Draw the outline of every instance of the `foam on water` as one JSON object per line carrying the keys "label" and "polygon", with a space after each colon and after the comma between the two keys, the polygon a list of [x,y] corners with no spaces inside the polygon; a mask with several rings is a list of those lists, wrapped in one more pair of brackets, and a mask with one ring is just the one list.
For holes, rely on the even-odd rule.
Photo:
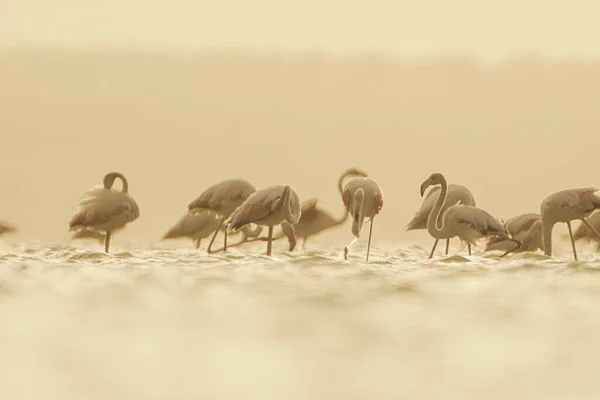
{"label": "foam on water", "polygon": [[108,255],[83,248],[24,244],[0,247],[0,394],[7,399],[393,399],[534,399],[596,398],[600,384],[595,378],[600,351],[600,259],[596,253],[581,251],[582,262],[574,262],[568,252],[553,258],[527,252],[498,259],[499,253],[441,256],[427,261],[428,250],[415,246],[373,248],[369,264],[364,262],[364,244],[352,249],[350,261],[342,260],[341,249],[275,253],[273,259],[262,255],[264,244],[249,245],[224,255],[207,255],[203,250],[168,248],[134,248]]}

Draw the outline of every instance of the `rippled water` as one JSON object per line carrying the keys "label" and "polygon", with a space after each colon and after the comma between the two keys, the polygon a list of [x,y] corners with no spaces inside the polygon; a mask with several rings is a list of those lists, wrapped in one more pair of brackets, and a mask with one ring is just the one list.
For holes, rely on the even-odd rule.
{"label": "rippled water", "polygon": [[539,254],[518,254],[500,260],[496,254],[427,258],[427,250],[419,247],[374,247],[369,264],[364,262],[364,246],[357,244],[348,262],[341,259],[341,249],[276,254],[272,259],[261,255],[265,245],[255,244],[216,257],[190,248],[132,248],[127,252],[108,255],[85,248],[24,245],[0,247],[0,391],[6,399],[333,399],[596,399],[600,385],[596,376],[600,362],[600,257],[589,250],[580,250],[582,262],[572,262],[569,252],[552,259]]}

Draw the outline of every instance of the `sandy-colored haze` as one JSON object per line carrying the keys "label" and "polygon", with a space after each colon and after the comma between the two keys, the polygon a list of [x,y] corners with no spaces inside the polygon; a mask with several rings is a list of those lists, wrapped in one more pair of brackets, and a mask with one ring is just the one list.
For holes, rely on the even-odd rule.
{"label": "sandy-colored haze", "polygon": [[[335,187],[337,176],[350,165],[366,170],[380,183],[386,199],[382,213],[376,222],[374,242],[430,242],[426,232],[403,232],[403,227],[420,205],[419,184],[433,172],[443,172],[449,181],[470,186],[479,206],[499,217],[508,218],[520,212],[538,212],[540,202],[549,192],[600,183],[597,150],[600,140],[600,62],[551,62],[535,57],[521,58],[486,66],[469,57],[399,60],[376,56],[335,57],[319,54],[204,52],[182,57],[156,53],[86,52],[5,48],[0,55],[0,131],[2,136],[0,218],[20,226],[16,239],[67,240],[67,224],[79,196],[92,185],[100,184],[105,172],[122,171],[129,179],[131,193],[139,203],[142,216],[114,241],[157,240],[205,187],[226,177],[248,178],[257,188],[284,183],[292,185],[302,199],[318,197],[321,205],[340,216],[343,206]],[[321,243],[341,242],[351,238],[348,226],[321,237]]]}

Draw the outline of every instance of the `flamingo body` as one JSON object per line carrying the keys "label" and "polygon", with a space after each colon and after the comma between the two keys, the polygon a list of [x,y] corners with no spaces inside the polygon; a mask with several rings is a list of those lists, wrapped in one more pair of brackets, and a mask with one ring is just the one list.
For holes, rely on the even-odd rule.
{"label": "flamingo body", "polygon": [[[123,229],[127,224],[132,222],[139,217],[139,208],[136,202],[128,193],[128,183],[125,177],[119,173],[107,173],[104,178],[104,187],[100,188],[92,188],[81,197],[78,203],[78,211],[71,219],[69,223],[69,231],[76,231],[80,229],[90,229],[106,233],[105,248],[105,252],[108,252],[111,233]],[[111,189],[116,178],[121,179],[123,187],[121,191]]]}
{"label": "flamingo body", "polygon": [[228,231],[239,229],[248,224],[252,223],[261,226],[267,226],[269,230],[267,250],[267,255],[271,256],[271,246],[273,238],[273,227],[276,225],[282,225],[282,229],[286,234],[290,242],[290,250],[294,249],[296,241],[295,232],[293,226],[299,221],[301,213],[300,201],[296,192],[292,190],[290,186],[276,185],[252,193],[230,216],[225,222],[228,227]]}
{"label": "flamingo body", "polygon": [[359,239],[362,228],[365,218],[370,218],[370,226],[366,260],[368,261],[370,250],[373,222],[375,216],[379,214],[383,206],[383,194],[381,189],[376,181],[369,177],[357,177],[347,182],[342,194],[342,198],[345,208],[352,218],[352,224],[351,228],[352,234],[356,237],[344,248],[344,258],[347,259],[349,249],[355,241]]}
{"label": "flamingo body", "polygon": [[593,211],[600,208],[600,196],[597,195],[598,188],[594,187],[589,187],[585,188],[580,188],[563,190],[549,195],[542,202],[540,208],[542,220],[544,249],[546,256],[552,256],[552,231],[555,224],[561,222],[566,223],[568,227],[574,256],[577,261],[577,254],[571,226],[571,221],[576,220],[580,220],[597,235],[600,236],[599,232],[585,220]]}

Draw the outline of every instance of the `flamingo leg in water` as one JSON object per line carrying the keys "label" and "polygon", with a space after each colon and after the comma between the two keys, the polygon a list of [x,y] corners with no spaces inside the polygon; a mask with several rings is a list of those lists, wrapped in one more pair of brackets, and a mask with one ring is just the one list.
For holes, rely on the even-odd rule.
{"label": "flamingo leg in water", "polygon": [[429,259],[431,259],[434,253],[438,243],[439,239],[436,239],[435,241],[432,249],[429,256]]}
{"label": "flamingo leg in water", "polygon": [[[260,238],[246,239],[242,239],[238,242],[237,243],[228,245],[228,248],[231,248],[239,246],[245,243],[247,243],[259,241],[268,241],[268,237],[258,237]],[[211,253],[215,253],[224,251],[224,247],[215,250],[212,250]]]}
{"label": "flamingo leg in water", "polygon": [[450,247],[450,239],[446,239],[446,255],[448,255],[448,250]]}
{"label": "flamingo leg in water", "polygon": [[200,245],[200,243],[201,239],[197,239],[195,242],[195,248],[198,249],[199,249]]}
{"label": "flamingo leg in water", "polygon": [[373,227],[373,222],[374,218],[371,218],[369,234],[368,243],[367,253],[366,257],[366,261],[368,262],[370,251],[371,243],[371,239]]}
{"label": "flamingo leg in water", "polygon": [[110,230],[109,232],[106,232],[105,243],[105,252],[108,253],[109,253],[109,246],[111,234]]}
{"label": "flamingo leg in water", "polygon": [[223,251],[226,252],[227,248],[227,237],[228,235],[226,230],[224,233],[224,244]]}
{"label": "flamingo leg in water", "polygon": [[218,251],[220,250],[214,251],[212,251],[212,246],[221,227],[225,219],[224,217],[223,217],[217,229],[216,229],[214,234],[209,244],[207,251],[208,254],[211,254]]}
{"label": "flamingo leg in water", "polygon": [[305,251],[306,247],[306,245],[307,237],[303,237],[302,250]]}
{"label": "flamingo leg in water", "polygon": [[575,261],[578,261],[578,259],[575,244],[574,240],[571,225],[569,220],[567,223],[567,224],[571,241],[572,245],[573,252]]}
{"label": "flamingo leg in water", "polygon": [[268,231],[268,235],[267,252],[267,256],[271,256],[272,246],[273,227],[274,226],[269,226]]}
{"label": "flamingo leg in water", "polygon": [[347,260],[347,257],[349,249],[358,239],[358,237],[355,237],[346,247],[345,245],[344,252],[344,259]]}
{"label": "flamingo leg in water", "polygon": [[468,243],[468,246],[469,256],[473,255],[472,254],[471,245],[472,244]]}

